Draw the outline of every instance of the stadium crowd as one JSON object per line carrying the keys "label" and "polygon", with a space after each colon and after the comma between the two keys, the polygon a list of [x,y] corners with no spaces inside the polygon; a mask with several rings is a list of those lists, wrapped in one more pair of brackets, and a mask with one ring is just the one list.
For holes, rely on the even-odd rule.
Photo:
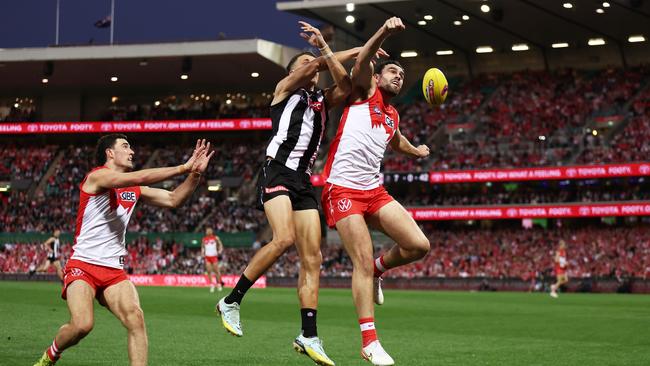
{"label": "stadium crowd", "polygon": [[[53,173],[44,184],[42,190],[38,190],[31,196],[27,190],[13,190],[8,194],[1,194],[0,221],[0,232],[50,232],[57,228],[68,232],[74,230],[79,194],[78,186],[87,172],[94,167],[94,146],[83,145],[60,147],[61,157]],[[220,221],[216,224],[219,230],[231,232],[258,229],[261,213],[247,205],[215,198],[216,194],[209,194],[203,184],[196,193],[181,207],[171,210],[161,210],[145,204],[139,204],[128,228],[133,231],[148,232],[193,231],[202,220],[209,216],[221,217]],[[230,176],[240,177],[244,183],[253,180],[262,154],[262,146],[231,142],[214,145],[216,153],[213,158],[215,162],[205,175],[207,179],[217,179]],[[10,145],[2,148],[3,154],[0,160],[0,180],[31,179],[37,184],[57,153],[57,146],[19,148]],[[177,147],[157,149],[150,145],[139,145],[135,148],[134,167],[179,165],[185,162],[191,149]],[[172,188],[184,178],[179,177],[169,183],[168,188]]]}
{"label": "stadium crowd", "polygon": [[647,142],[650,138],[650,88],[646,88],[637,98],[633,105],[628,117],[629,121],[622,131],[614,135],[610,141],[606,141],[608,135],[602,134],[597,136],[587,135],[584,140],[584,149],[578,160],[581,163],[595,162],[612,163],[647,161],[650,154],[650,147]]}
{"label": "stadium crowd", "polygon": [[[553,254],[559,240],[564,239],[568,245],[568,277],[577,278],[626,276],[650,279],[650,228],[646,226],[630,227],[586,227],[578,229],[486,229],[436,230],[431,223],[423,225],[431,243],[431,251],[422,261],[387,272],[385,276],[408,278],[435,277],[461,278],[469,277],[512,278],[528,279],[536,273],[550,273],[553,266]],[[188,274],[200,274],[204,271],[203,260],[198,249],[185,247],[181,244],[159,240],[150,243],[144,237],[130,242],[127,247],[129,253],[125,266],[130,273],[147,274],[173,273]],[[44,260],[46,254],[38,244],[5,244],[0,254],[0,268],[4,272],[28,272]],[[323,261],[321,272],[322,276],[349,277],[353,271],[351,261],[340,246],[332,245],[322,247]],[[228,274],[240,274],[254,253],[255,249],[226,248],[222,256],[222,272]],[[285,277],[296,277],[299,270],[299,259],[295,249],[291,249],[269,269],[268,276]],[[63,245],[63,252],[66,259],[70,254],[70,245]],[[377,254],[389,247],[377,248]]]}
{"label": "stadium crowd", "polygon": [[[504,78],[484,109],[474,116],[474,131],[457,134],[452,141],[431,157],[433,169],[450,169],[561,165],[569,158],[576,139],[581,139],[583,130],[590,117],[623,113],[625,104],[637,93],[644,84],[647,67],[624,69],[607,69],[592,73],[567,69],[554,72],[530,71],[514,73]],[[597,158],[589,163],[602,163]]]}

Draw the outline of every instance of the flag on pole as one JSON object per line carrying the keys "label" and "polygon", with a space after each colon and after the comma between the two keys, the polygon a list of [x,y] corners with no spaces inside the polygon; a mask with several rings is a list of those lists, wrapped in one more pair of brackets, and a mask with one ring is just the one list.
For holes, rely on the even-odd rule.
{"label": "flag on pole", "polygon": [[109,15],[104,18],[99,20],[94,23],[94,26],[98,28],[107,28],[111,26],[111,16]]}

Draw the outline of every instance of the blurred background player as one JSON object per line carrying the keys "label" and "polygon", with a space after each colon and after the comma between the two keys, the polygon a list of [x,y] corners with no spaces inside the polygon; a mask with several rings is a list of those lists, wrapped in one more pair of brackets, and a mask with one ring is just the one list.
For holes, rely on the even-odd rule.
{"label": "blurred background player", "polygon": [[62,282],[63,280],[63,274],[61,262],[60,243],[60,230],[56,229],[53,233],[53,235],[44,242],[43,246],[47,253],[47,257],[45,261],[34,271],[39,272],[47,272],[50,266],[51,265],[55,267],[57,275]]}
{"label": "blurred background player", "polygon": [[[399,113],[390,103],[391,99],[400,93],[404,80],[404,71],[399,62],[392,60],[379,61],[373,68],[371,60],[386,38],[405,29],[401,19],[394,17],[387,20],[363,47],[358,56],[352,72],[353,91],[349,98],[332,144],[324,171],[327,181],[322,194],[323,209],[329,226],[336,227],[343,244],[353,263],[352,290],[362,335],[361,356],[375,365],[393,365],[394,361],[383,348],[379,342],[375,331],[373,297],[373,282],[377,288],[374,296],[376,304],[383,304],[383,298],[379,278],[387,270],[419,260],[428,253],[430,246],[427,238],[406,210],[388,194],[380,181],[380,166],[389,143],[393,150],[414,158],[423,158],[429,156],[429,148],[423,144],[415,148],[399,131]],[[373,247],[368,225],[382,231],[396,243],[387,253],[373,261]]]}
{"label": "blurred background player", "polygon": [[556,283],[551,285],[551,289],[550,296],[551,296],[557,299],[558,295],[557,291],[561,288],[560,287],[568,282],[568,277],[566,272],[567,268],[567,263],[566,244],[564,240],[560,240],[558,248],[555,254],[554,261],[554,266],[556,278]]}
{"label": "blurred background player", "polygon": [[[276,85],[270,108],[274,134],[266,148],[266,158],[258,179],[258,208],[263,209],[273,232],[273,240],[258,251],[249,263],[231,293],[216,304],[225,328],[234,335],[242,336],[239,312],[241,302],[246,292],[259,277],[290,247],[295,244],[300,258],[300,269],[298,279],[298,293],[302,323],[300,335],[295,339],[293,345],[295,350],[308,356],[317,363],[323,365],[334,365],[333,361],[327,356],[318,337],[316,324],[319,282],[322,255],[320,251],[321,231],[317,199],[310,177],[324,131],[330,108],[344,101],[351,91],[351,81],[341,63],[353,58],[357,51],[351,50],[334,55],[318,29],[304,22],[300,22],[303,37],[313,46],[318,47],[322,56],[317,58],[309,52],[300,53],[292,58],[287,67],[288,75]],[[319,71],[328,68],[335,82],[334,86],[324,90],[318,89]]]}
{"label": "blurred background player", "polygon": [[[129,360],[131,365],[147,366],[148,343],[143,314],[136,289],[123,270],[124,258],[128,254],[125,247],[125,236],[128,224],[137,202],[141,199],[146,203],[160,207],[171,208],[180,206],[190,197],[200,182],[201,176],[214,152],[209,152],[210,144],[199,140],[190,159],[183,165],[173,167],[146,169],[132,172],[134,153],[124,134],[112,134],[101,137],[97,143],[96,158],[98,166],[90,171],[79,185],[80,197],[72,256],[66,264],[62,296],[67,302],[71,319],[59,329],[51,345],[34,366],[54,365],[64,350],[75,345],[92,330],[94,324],[93,297],[115,315],[127,330]],[[173,191],[148,187],[148,185],[189,173],[187,179]]]}
{"label": "blurred background player", "polygon": [[[201,247],[202,255],[205,261],[205,267],[208,278],[208,282],[210,283],[210,293],[214,292],[216,282],[218,291],[222,291],[223,285],[220,270],[218,264],[219,264],[218,257],[223,250],[223,245],[219,237],[213,234],[213,228],[206,228],[206,235],[202,240]],[[215,277],[214,283],[212,279],[213,273]]]}

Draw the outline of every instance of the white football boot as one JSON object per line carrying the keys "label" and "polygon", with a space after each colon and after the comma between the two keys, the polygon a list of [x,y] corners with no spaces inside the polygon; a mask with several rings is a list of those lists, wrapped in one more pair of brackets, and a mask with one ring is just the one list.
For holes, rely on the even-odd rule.
{"label": "white football boot", "polygon": [[387,366],[394,365],[394,361],[390,355],[385,351],[377,339],[361,349],[361,356],[366,360],[370,362],[374,365],[381,366]]}
{"label": "white football boot", "polygon": [[302,333],[294,340],[293,345],[294,349],[299,353],[304,354],[311,358],[316,364],[323,366],[334,366],[335,364],[327,355],[324,350],[322,342],[318,337],[312,337],[308,338],[303,336]]}
{"label": "white football boot", "polygon": [[235,302],[231,304],[225,303],[225,297],[220,300],[216,306],[216,311],[221,315],[222,324],[227,331],[233,335],[240,337],[244,335],[243,334],[242,329],[240,321],[240,305]]}

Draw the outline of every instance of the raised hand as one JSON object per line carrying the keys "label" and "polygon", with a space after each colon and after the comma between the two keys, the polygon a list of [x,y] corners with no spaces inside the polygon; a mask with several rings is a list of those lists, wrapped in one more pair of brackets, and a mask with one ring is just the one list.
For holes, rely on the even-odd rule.
{"label": "raised hand", "polygon": [[302,31],[299,35],[308,42],[312,47],[322,48],[327,45],[320,31],[320,30],[306,22],[302,21],[299,21],[300,27]]}
{"label": "raised hand", "polygon": [[376,58],[387,58],[391,56],[384,50],[385,49],[380,48],[379,49],[375,55]]}
{"label": "raised hand", "polygon": [[191,157],[188,160],[183,166],[183,173],[193,172],[192,168],[197,159],[206,152],[209,147],[209,142],[206,147],[206,139],[198,139],[194,150]]}
{"label": "raised hand", "polygon": [[191,168],[191,172],[196,173],[202,174],[206,169],[209,162],[212,156],[214,155],[215,151],[210,151],[210,142],[208,142],[204,149],[202,149],[198,157],[195,159]]}
{"label": "raised hand", "polygon": [[404,30],[406,28],[405,27],[401,19],[397,17],[392,17],[385,21],[384,28],[388,33],[389,34],[393,34]]}

